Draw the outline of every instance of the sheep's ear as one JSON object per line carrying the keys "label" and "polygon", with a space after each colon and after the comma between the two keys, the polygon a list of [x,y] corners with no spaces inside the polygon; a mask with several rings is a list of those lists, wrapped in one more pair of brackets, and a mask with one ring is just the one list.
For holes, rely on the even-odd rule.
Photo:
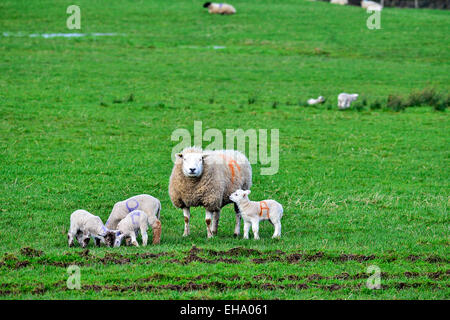
{"label": "sheep's ear", "polygon": [[208,156],[209,155],[206,154],[202,155],[202,160],[205,160]]}

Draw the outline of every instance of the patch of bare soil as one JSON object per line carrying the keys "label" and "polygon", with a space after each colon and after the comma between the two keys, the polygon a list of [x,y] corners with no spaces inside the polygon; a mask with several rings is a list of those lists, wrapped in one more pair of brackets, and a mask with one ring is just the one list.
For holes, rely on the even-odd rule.
{"label": "patch of bare soil", "polygon": [[29,257],[38,257],[42,256],[44,252],[40,250],[34,249],[30,247],[22,247],[20,251],[22,255]]}

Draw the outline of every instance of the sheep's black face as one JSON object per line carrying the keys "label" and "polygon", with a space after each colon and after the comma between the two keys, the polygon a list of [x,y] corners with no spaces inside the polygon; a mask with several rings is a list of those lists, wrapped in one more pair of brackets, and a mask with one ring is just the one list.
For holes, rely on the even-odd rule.
{"label": "sheep's black face", "polygon": [[207,2],[205,3],[204,3],[203,7],[206,8],[208,8],[211,4],[211,2]]}
{"label": "sheep's black face", "polygon": [[90,237],[87,237],[89,238],[85,238],[83,241],[83,243],[82,247],[84,248],[88,245],[90,241]]}
{"label": "sheep's black face", "polygon": [[116,233],[114,232],[107,232],[106,236],[105,237],[105,242],[106,246],[111,247],[113,247],[115,242],[116,237]]}

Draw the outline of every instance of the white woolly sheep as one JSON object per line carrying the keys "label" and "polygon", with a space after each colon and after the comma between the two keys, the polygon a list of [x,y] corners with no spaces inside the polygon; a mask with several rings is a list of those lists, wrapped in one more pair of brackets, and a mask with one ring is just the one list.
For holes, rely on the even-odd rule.
{"label": "white woolly sheep", "polygon": [[307,100],[308,105],[313,105],[323,103],[325,100],[326,99],[322,96],[320,96],[316,99],[312,99],[312,98]]}
{"label": "white woolly sheep", "polygon": [[109,230],[105,227],[100,217],[94,215],[85,210],[76,210],[71,214],[70,219],[70,228],[68,232],[68,244],[71,248],[74,244],[74,236],[83,248],[87,246],[91,237],[94,237],[96,246],[100,246],[100,243],[106,243],[104,238]]}
{"label": "white woolly sheep", "polygon": [[131,237],[131,243],[135,246],[139,246],[139,245],[136,239],[137,233],[140,231],[142,238],[142,242],[143,246],[147,246],[148,238],[147,232],[149,224],[152,226],[154,234],[153,244],[159,243],[161,228],[160,222],[155,215],[147,215],[144,211],[140,210],[134,210],[128,214],[125,218],[120,221],[117,227],[117,229],[115,232],[114,247],[119,247],[123,238],[126,237]]}
{"label": "white woolly sheep", "polygon": [[160,214],[161,206],[160,201],[156,198],[150,195],[146,194],[143,194],[134,196],[122,201],[115,203],[108,219],[106,223],[106,227],[110,229],[116,229],[119,222],[124,218],[131,212],[135,210],[141,210],[145,212],[149,215],[156,215],[157,218],[160,219]]}
{"label": "white woolly sheep", "polygon": [[[159,221],[160,217],[161,205],[160,201],[156,198],[150,195],[146,194],[143,194],[134,196],[122,201],[117,202],[114,206],[108,219],[106,223],[106,227],[111,230],[117,229],[119,222],[127,216],[131,212],[135,210],[141,210],[145,212],[149,217],[155,217]],[[162,230],[154,230],[153,235],[153,243],[159,243],[159,239],[158,235],[160,236]],[[107,245],[114,241],[109,238],[114,236],[110,235],[107,238]]]}
{"label": "white woolly sheep", "polygon": [[361,2],[361,6],[364,10],[365,9],[376,11],[381,11],[383,7],[379,3],[372,1],[368,1],[364,0],[362,1]]}
{"label": "white woolly sheep", "polygon": [[230,197],[231,200],[237,204],[241,213],[244,223],[244,239],[248,239],[250,226],[251,224],[254,237],[254,239],[259,239],[259,222],[262,220],[269,220],[274,226],[274,232],[272,238],[277,238],[281,237],[281,219],[283,215],[283,208],[276,200],[265,200],[256,202],[249,200],[248,195],[250,194],[250,190],[236,190]]}
{"label": "white woolly sheep", "polygon": [[204,8],[208,8],[208,12],[211,14],[223,14],[221,15],[228,14],[235,14],[236,12],[236,10],[232,5],[224,3],[219,3],[206,2],[203,6]]}
{"label": "white woolly sheep", "polygon": [[341,93],[338,97],[338,105],[339,109],[346,109],[350,107],[351,103],[357,99],[359,95],[358,94],[354,94]]}
{"label": "white woolly sheep", "polygon": [[330,3],[333,4],[346,5],[348,4],[348,0],[331,0]]}
{"label": "white woolly sheep", "polygon": [[[195,207],[202,206],[206,209],[205,218],[208,239],[217,233],[221,208],[232,202],[229,197],[235,190],[240,189],[247,190],[251,188],[252,180],[252,169],[247,157],[238,151],[232,150],[222,150],[210,151],[195,147],[188,147],[176,155],[176,160],[171,175],[169,185],[169,195],[174,206],[183,210],[185,225],[183,236],[188,236],[190,232],[189,224],[190,216],[190,207]],[[237,237],[240,232],[240,216],[238,207],[235,204],[236,220],[234,233]]]}

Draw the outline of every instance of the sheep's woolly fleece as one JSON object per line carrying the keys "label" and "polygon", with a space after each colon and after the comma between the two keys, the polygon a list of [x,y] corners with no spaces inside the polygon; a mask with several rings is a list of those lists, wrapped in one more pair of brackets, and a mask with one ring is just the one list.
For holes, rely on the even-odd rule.
{"label": "sheep's woolly fleece", "polygon": [[231,203],[230,197],[231,193],[238,189],[249,190],[252,184],[252,171],[251,166],[247,158],[240,151],[230,150],[204,151],[200,148],[194,147],[188,147],[183,150],[181,154],[195,153],[199,153],[206,156],[203,161],[203,171],[201,176],[193,178],[185,176],[182,169],[183,159],[177,156],[171,175],[169,185],[169,195],[174,206],[178,208],[185,208],[203,206],[207,211],[214,212],[220,211],[221,208],[227,204]]}

